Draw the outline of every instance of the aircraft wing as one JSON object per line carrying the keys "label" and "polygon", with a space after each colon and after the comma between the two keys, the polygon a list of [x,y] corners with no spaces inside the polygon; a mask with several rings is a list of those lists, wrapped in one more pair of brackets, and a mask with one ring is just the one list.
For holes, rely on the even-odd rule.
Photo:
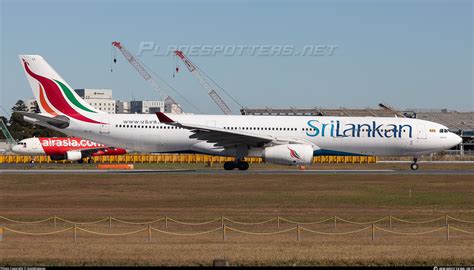
{"label": "aircraft wing", "polygon": [[181,123],[175,121],[171,119],[163,113],[157,112],[156,114],[160,122],[170,125],[190,130],[193,134],[189,137],[213,143],[217,146],[226,147],[232,147],[237,145],[244,144],[251,146],[260,147],[268,143],[275,142],[276,138],[268,135],[251,133],[239,130],[229,130],[221,128],[191,124]]}
{"label": "aircraft wing", "polygon": [[61,116],[50,117],[39,114],[21,111],[15,111],[12,113],[16,113],[22,115],[25,121],[35,124],[46,124],[59,128],[64,128],[68,127],[70,123],[68,117],[60,115]]}

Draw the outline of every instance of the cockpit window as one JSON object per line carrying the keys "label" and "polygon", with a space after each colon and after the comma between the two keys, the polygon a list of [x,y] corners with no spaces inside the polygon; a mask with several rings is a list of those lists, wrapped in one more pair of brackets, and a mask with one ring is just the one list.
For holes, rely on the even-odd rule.
{"label": "cockpit window", "polygon": [[447,129],[440,129],[440,133],[447,133],[450,131]]}

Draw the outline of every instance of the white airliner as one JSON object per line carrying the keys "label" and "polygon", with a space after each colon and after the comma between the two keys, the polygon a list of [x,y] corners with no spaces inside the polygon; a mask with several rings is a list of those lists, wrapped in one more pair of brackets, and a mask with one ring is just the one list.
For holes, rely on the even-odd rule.
{"label": "white airliner", "polygon": [[237,115],[185,115],[156,113],[158,115],[134,114],[107,114],[92,107],[78,96],[75,92],[40,55],[20,55],[20,60],[39,106],[41,114],[22,113],[27,121],[60,131],[66,134],[87,139],[104,144],[136,151],[154,153],[201,153],[236,157],[235,161],[224,163],[225,170],[248,170],[249,164],[243,159],[249,156],[262,158],[268,163],[288,165],[297,165],[310,164],[314,155],[364,155],[387,156],[414,156],[411,169],[417,169],[417,156],[445,150],[458,145],[461,141],[460,137],[448,131],[448,127],[432,122],[414,119],[391,117],[341,117],[319,116],[259,116]]}

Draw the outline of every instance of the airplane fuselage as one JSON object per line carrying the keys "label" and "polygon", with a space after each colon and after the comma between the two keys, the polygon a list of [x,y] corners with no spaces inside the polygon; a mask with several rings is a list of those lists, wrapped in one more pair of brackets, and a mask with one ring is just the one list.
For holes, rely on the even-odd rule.
{"label": "airplane fuselage", "polygon": [[[448,149],[460,143],[458,136],[448,131],[445,126],[424,120],[392,117],[341,117],[319,116],[256,116],[228,115],[172,115],[177,122],[222,128],[228,130],[244,131],[249,133],[270,135],[276,139],[283,141],[287,139],[298,140],[313,145],[314,155],[367,155],[388,156],[419,155]],[[71,120],[69,128],[59,130],[68,134],[133,151],[156,153],[172,153],[193,152],[220,155],[233,155],[232,151],[217,147],[210,143],[190,138],[192,131],[160,123],[155,115],[139,114],[122,114],[104,115],[99,120],[105,124],[94,124]],[[260,156],[258,146],[249,151],[250,156]]]}

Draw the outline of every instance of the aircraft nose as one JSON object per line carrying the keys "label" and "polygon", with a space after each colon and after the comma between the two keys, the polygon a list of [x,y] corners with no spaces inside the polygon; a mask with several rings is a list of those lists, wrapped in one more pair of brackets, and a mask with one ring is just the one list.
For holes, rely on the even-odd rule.
{"label": "aircraft nose", "polygon": [[453,147],[458,145],[462,142],[462,138],[458,135],[454,133],[450,133],[451,137],[450,135],[450,143],[451,143]]}
{"label": "aircraft nose", "polygon": [[456,146],[457,145],[458,145],[462,143],[462,137],[458,136],[460,135],[455,135]]}

